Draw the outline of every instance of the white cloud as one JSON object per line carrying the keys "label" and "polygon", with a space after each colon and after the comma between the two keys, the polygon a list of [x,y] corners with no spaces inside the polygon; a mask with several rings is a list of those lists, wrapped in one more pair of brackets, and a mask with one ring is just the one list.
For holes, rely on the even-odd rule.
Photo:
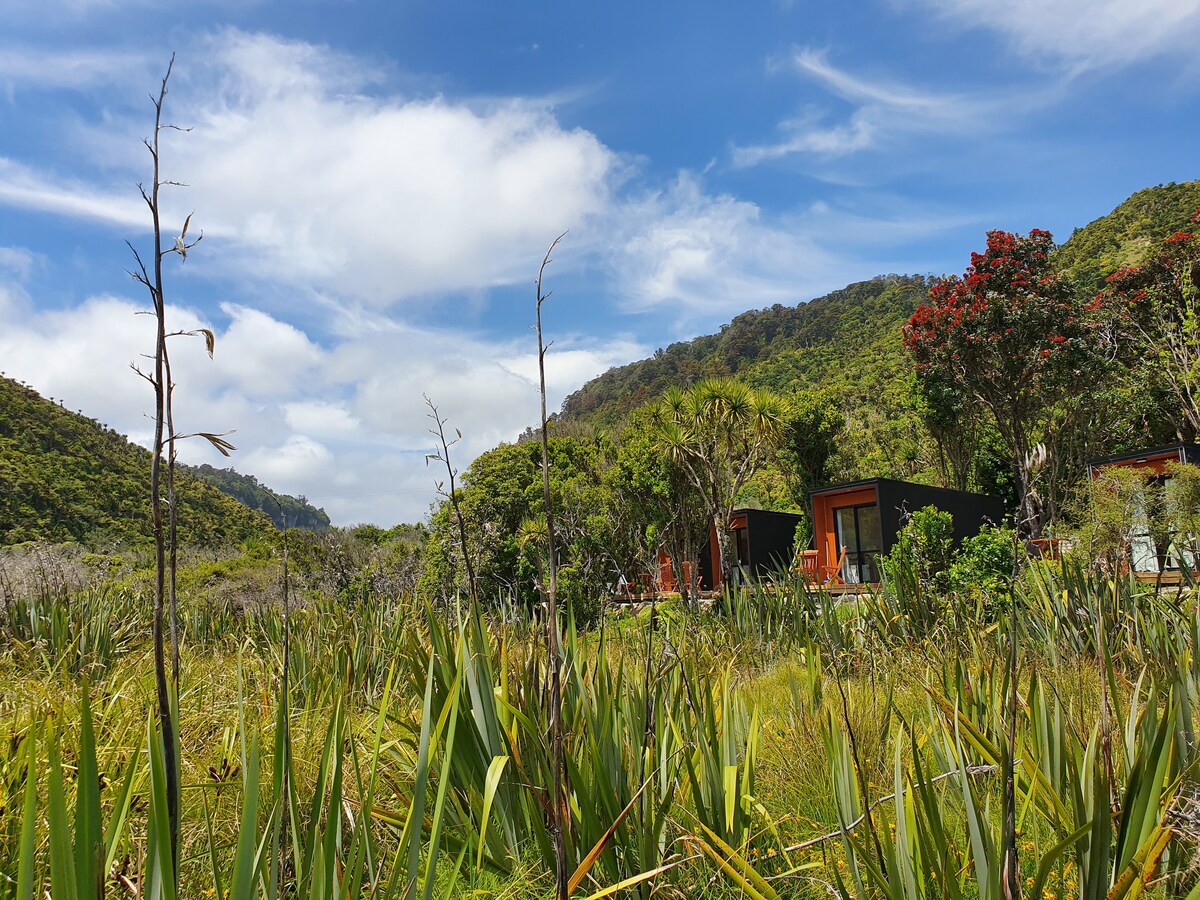
{"label": "white cloud", "polygon": [[254,447],[238,455],[238,467],[254,473],[261,481],[274,489],[289,492],[303,493],[303,486],[327,475],[334,463],[334,456],[325,445],[305,435],[290,435],[279,445]]}
{"label": "white cloud", "polygon": [[822,248],[806,231],[768,222],[757,205],[728,196],[708,196],[695,176],[683,173],[669,191],[657,195],[632,208],[629,218],[635,225],[619,249],[614,265],[623,280],[624,295],[631,309],[645,309],[665,304],[678,305],[694,313],[738,312],[748,308],[799,299],[824,283],[841,266],[836,255]]}
{"label": "white cloud", "polygon": [[1018,52],[1028,57],[1060,64],[1077,73],[1090,69],[1116,68],[1164,55],[1193,54],[1200,37],[1200,5],[1192,0],[1017,0],[1001,4],[985,0],[917,0],[920,4],[935,10],[944,20],[965,27],[984,27],[1000,33]]}
{"label": "white cloud", "polygon": [[[226,460],[199,438],[182,443],[179,454],[185,462],[232,466],[283,492],[305,494],[324,506],[337,522],[373,521],[383,524],[420,519],[435,496],[434,483],[445,474],[425,466],[424,457],[436,444],[422,393],[429,393],[452,429],[462,429],[464,439],[452,450],[454,466],[464,471],[476,455],[504,440],[512,440],[537,419],[536,352],[529,342],[493,341],[465,334],[424,330],[403,325],[347,336],[326,351],[301,331],[258,310],[226,304],[229,322],[224,328],[183,307],[170,310],[171,329],[213,328],[216,332],[216,357],[209,361],[202,340],[176,340],[172,349],[177,425],[181,431],[226,431],[238,450]],[[150,443],[152,398],[149,387],[128,368],[131,361],[150,365],[141,355],[153,345],[153,319],[137,315],[139,305],[122,297],[98,296],[68,310],[9,308],[0,289],[0,355],[7,375],[30,383],[45,396],[57,398],[144,444]],[[647,348],[623,338],[604,345],[567,337],[547,355],[547,371],[552,408],[587,379],[614,365],[642,356]]]}
{"label": "white cloud", "polygon": [[[558,409],[567,392],[608,369],[646,356],[651,348],[630,338],[618,338],[600,347],[593,346],[572,348],[556,343],[547,354],[545,362],[548,387],[548,405],[551,411]],[[522,377],[528,384],[535,385],[538,380],[537,356],[536,351],[500,359],[500,364],[507,370]]]}
{"label": "white cloud", "polygon": [[250,397],[258,398],[294,395],[298,388],[310,382],[314,370],[322,360],[322,351],[299,329],[259,311],[227,302],[220,307],[233,320],[217,345],[214,355],[216,370],[225,381]]}
{"label": "white cloud", "polygon": [[[231,30],[214,37],[176,66],[176,85],[168,99],[168,119],[193,126],[189,134],[164,134],[163,178],[186,180],[191,190],[164,193],[164,222],[178,222],[197,205],[193,227],[203,228],[208,239],[188,262],[201,268],[219,265],[267,281],[336,292],[341,297],[380,307],[438,292],[469,292],[525,278],[550,237],[606,211],[619,169],[617,157],[590,132],[562,128],[549,108],[518,99],[475,104],[367,93],[378,80],[378,67],[317,46]],[[147,218],[138,198],[123,186],[146,176],[145,152],[137,138],[147,129],[143,112],[140,119],[77,127],[72,143],[90,147],[109,166],[121,161],[123,172],[102,185],[77,183],[9,160],[0,160],[0,202],[73,216],[105,219],[124,228],[147,229]]]}
{"label": "white cloud", "polygon": [[294,431],[320,437],[338,437],[344,439],[360,433],[362,427],[360,422],[352,416],[342,403],[318,400],[283,403],[285,419],[289,428]]}

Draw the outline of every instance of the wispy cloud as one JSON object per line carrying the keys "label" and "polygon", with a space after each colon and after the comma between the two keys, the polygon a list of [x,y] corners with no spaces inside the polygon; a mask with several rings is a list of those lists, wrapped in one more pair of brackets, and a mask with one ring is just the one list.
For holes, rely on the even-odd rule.
{"label": "wispy cloud", "polygon": [[44,263],[44,259],[27,248],[19,247],[8,247],[0,246],[0,272],[8,274],[21,282],[28,280],[34,269]]}
{"label": "wispy cloud", "polygon": [[810,48],[797,48],[782,67],[814,83],[853,108],[843,122],[830,124],[831,113],[813,103],[801,114],[784,120],[779,124],[780,139],[769,143],[735,147],[731,156],[735,166],[745,167],[801,153],[821,157],[838,157],[882,147],[900,137],[914,135],[977,135],[1001,129],[1016,116],[1052,102],[1060,94],[1055,85],[1042,85],[1027,91],[996,94],[928,91],[916,88],[898,79],[877,77],[873,81],[830,64],[827,52]]}
{"label": "wispy cloud", "polygon": [[148,227],[144,204],[132,197],[97,187],[93,184],[73,177],[52,175],[38,170],[11,159],[0,157],[0,203],[16,207],[41,210],[73,218],[97,220],[127,228],[143,229]]}
{"label": "wispy cloud", "polygon": [[945,22],[963,27],[983,27],[999,33],[1019,54],[1064,68],[1076,75],[1086,70],[1118,68],[1166,55],[1185,55],[1191,59],[1200,40],[1200,5],[1192,0],[1012,0],[1002,4],[989,0],[908,0],[908,4],[932,8]]}
{"label": "wispy cloud", "polygon": [[63,50],[47,48],[32,48],[10,45],[0,45],[0,84],[11,96],[17,89],[41,91],[64,88],[77,89],[121,84],[142,86],[149,83],[153,67],[149,55],[136,48],[121,51],[90,49],[75,49]]}

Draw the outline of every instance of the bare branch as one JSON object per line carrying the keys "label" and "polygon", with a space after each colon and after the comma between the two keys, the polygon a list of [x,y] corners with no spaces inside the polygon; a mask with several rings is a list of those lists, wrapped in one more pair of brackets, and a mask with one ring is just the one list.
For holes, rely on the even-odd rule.
{"label": "bare branch", "polygon": [[130,367],[138,376],[146,380],[151,386],[155,385],[155,380],[134,363],[130,362]]}

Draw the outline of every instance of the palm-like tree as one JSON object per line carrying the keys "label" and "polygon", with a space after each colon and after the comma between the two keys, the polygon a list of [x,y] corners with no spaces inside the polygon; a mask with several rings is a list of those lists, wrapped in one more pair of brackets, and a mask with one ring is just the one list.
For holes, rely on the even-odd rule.
{"label": "palm-like tree", "polygon": [[652,417],[655,439],[676,464],[685,472],[703,498],[716,533],[720,554],[723,580],[728,583],[736,563],[731,538],[730,522],[738,493],[749,478],[759,470],[778,446],[783,433],[785,418],[785,401],[770,391],[753,389],[730,378],[708,378],[697,382],[685,391],[677,387],[669,389],[654,408]]}

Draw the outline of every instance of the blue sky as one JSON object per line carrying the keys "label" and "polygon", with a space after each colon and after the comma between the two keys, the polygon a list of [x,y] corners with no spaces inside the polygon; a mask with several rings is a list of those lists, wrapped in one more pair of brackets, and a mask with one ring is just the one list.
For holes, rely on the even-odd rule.
{"label": "blue sky", "polygon": [[[802,301],[875,274],[960,272],[988,228],[1049,228],[1060,240],[1142,187],[1196,177],[1200,4],[1194,0],[882,0],[876,3],[288,2],[105,0],[7,0],[0,10],[0,370],[145,442],[151,397],[129,366],[153,345],[146,298],[129,278],[126,239],[148,253],[149,220],[135,185],[148,179],[149,99],[175,51],[166,118],[192,131],[163,133],[164,178],[186,182],[163,200],[171,238],[190,212],[205,238],[184,263],[169,259],[166,294],[176,328],[210,327],[218,334],[214,361],[200,345],[176,345],[177,407],[183,430],[234,430],[235,466],[280,490],[308,495],[339,523],[417,521],[435,498],[424,393],[462,434],[458,466],[537,419],[532,280],[549,241],[569,229],[547,275],[552,403],[608,367],[715,328],[747,308]],[[198,442],[181,452],[187,461],[223,462]]]}

